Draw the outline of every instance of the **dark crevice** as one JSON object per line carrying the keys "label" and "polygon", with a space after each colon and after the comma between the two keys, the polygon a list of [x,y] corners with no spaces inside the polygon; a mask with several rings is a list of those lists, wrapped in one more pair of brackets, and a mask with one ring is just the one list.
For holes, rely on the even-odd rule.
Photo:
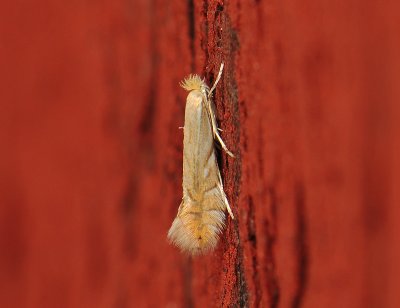
{"label": "dark crevice", "polygon": [[255,292],[254,305],[256,307],[260,307],[261,296],[260,291],[261,293],[261,285],[259,275],[259,269],[257,255],[257,241],[255,221],[255,212],[253,198],[249,195],[248,200],[249,210],[247,223],[248,235],[248,239],[250,243],[251,247],[252,265],[252,277],[255,288]]}
{"label": "dark crevice", "polygon": [[[239,226],[238,215],[235,216],[234,224],[236,232],[235,232],[237,240],[237,258],[236,263],[237,291],[238,293],[236,305],[235,307],[248,307],[249,295],[248,289],[245,277],[243,266],[243,245],[240,244]],[[236,147],[235,149],[235,158],[230,169],[233,174],[233,191],[237,193],[230,198],[234,200],[234,204],[238,204],[238,202],[240,191],[240,186],[242,174],[242,169],[240,153],[238,147],[240,140],[240,129],[238,101],[237,98],[234,102],[234,108],[233,125],[235,125],[235,129],[234,138]],[[233,80],[235,86],[237,81]],[[235,208],[231,210],[235,212]]]}
{"label": "dark crevice", "polygon": [[296,308],[301,306],[303,301],[307,285],[308,279],[308,261],[307,234],[305,216],[305,194],[303,185],[300,183],[295,184],[295,197],[297,233],[296,239],[297,251],[297,290],[293,298],[292,307]]}
{"label": "dark crevice", "polygon": [[[235,229],[234,233],[237,239],[236,244],[237,253],[235,262],[236,284],[236,291],[237,293],[236,302],[232,303],[232,307],[249,307],[249,293],[244,272],[243,263],[244,265],[243,256],[243,246],[240,242],[239,225],[238,219],[233,220],[234,229]],[[240,160],[236,159],[234,164],[237,169],[236,176],[234,179],[234,191],[239,191],[240,187],[241,177],[241,164]],[[238,195],[233,196],[236,204],[238,199]]]}
{"label": "dark crevice", "polygon": [[216,20],[220,17],[219,16],[223,13],[224,8],[222,4],[217,4],[216,9],[214,15],[214,21],[215,23],[219,22],[219,23],[221,22]]}
{"label": "dark crevice", "polygon": [[243,269],[243,258],[240,254],[237,259],[236,266],[236,272],[237,282],[238,294],[237,301],[235,307],[248,307],[248,292]]}
{"label": "dark crevice", "polygon": [[188,33],[190,41],[189,44],[190,44],[191,62],[191,70],[194,71],[195,69],[195,21],[194,4],[194,0],[187,0],[187,7],[188,27]]}
{"label": "dark crevice", "polygon": [[231,47],[232,51],[236,52],[237,51],[240,49],[240,44],[239,37],[237,31],[232,28],[231,29],[230,33],[231,39]]}

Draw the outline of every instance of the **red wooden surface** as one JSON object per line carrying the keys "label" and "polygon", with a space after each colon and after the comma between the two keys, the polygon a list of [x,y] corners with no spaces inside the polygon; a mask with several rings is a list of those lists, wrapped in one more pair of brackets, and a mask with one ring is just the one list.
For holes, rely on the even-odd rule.
{"label": "red wooden surface", "polygon": [[[0,307],[400,307],[398,287],[400,283],[400,223],[400,146],[399,129],[400,113],[399,4],[394,1],[376,2],[355,0],[329,1],[153,1],[137,0],[101,2],[39,0],[35,1],[3,1],[0,6]],[[181,200],[182,126],[186,93],[177,84],[188,73],[200,73],[211,84],[222,61],[226,69],[215,95],[218,117],[224,139],[237,158],[221,157],[221,167],[227,194],[237,219],[229,221],[216,252],[190,260],[166,242],[166,234]]]}

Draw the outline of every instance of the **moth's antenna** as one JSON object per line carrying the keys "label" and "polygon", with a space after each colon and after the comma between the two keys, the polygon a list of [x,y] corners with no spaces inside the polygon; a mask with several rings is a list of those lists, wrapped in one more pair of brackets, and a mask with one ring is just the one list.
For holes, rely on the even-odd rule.
{"label": "moth's antenna", "polygon": [[223,70],[224,66],[224,63],[221,63],[221,64],[218,75],[215,81],[213,86],[212,87],[209,91],[208,94],[208,98],[210,98],[212,94],[212,93],[215,89],[222,75]]}

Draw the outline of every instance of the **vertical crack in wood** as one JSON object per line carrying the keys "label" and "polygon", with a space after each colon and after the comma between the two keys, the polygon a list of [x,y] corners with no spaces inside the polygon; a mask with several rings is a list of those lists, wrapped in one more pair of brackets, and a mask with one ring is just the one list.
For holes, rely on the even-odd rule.
{"label": "vertical crack in wood", "polygon": [[243,267],[243,259],[242,252],[238,252],[239,256],[237,257],[236,266],[237,285],[238,295],[236,305],[233,307],[248,307],[248,292],[247,285],[245,279]]}
{"label": "vertical crack in wood", "polygon": [[297,279],[298,283],[297,290],[293,298],[292,307],[296,308],[301,306],[303,301],[307,285],[308,277],[308,261],[307,235],[305,216],[305,196],[304,187],[301,182],[296,183],[294,188],[295,194],[296,217],[297,231],[296,237],[297,251]]}
{"label": "vertical crack in wood", "polygon": [[255,288],[255,294],[254,303],[255,307],[260,307],[261,295],[261,287],[259,275],[259,270],[257,254],[257,239],[255,221],[255,215],[254,202],[252,197],[248,195],[248,201],[249,209],[248,218],[246,223],[248,231],[248,240],[250,243],[251,248],[252,264],[252,278]]}

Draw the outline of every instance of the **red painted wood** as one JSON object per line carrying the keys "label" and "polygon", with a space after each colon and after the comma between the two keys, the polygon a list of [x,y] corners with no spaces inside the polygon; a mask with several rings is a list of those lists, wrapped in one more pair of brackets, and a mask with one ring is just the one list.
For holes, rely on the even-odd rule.
{"label": "red painted wood", "polygon": [[[361,1],[165,1],[60,2],[42,1],[11,1],[0,4],[0,141],[0,307],[399,307],[400,247],[397,240],[400,233],[400,137],[400,114],[399,5],[393,1],[378,4]],[[229,219],[218,248],[207,256],[190,259],[166,242],[166,234],[181,200],[182,146],[182,126],[186,94],[177,83],[189,73],[202,74],[210,84],[215,79],[221,61],[225,63],[224,75],[215,93],[218,119],[224,139],[237,158],[221,155],[221,167],[227,194],[235,214],[235,221]]]}

